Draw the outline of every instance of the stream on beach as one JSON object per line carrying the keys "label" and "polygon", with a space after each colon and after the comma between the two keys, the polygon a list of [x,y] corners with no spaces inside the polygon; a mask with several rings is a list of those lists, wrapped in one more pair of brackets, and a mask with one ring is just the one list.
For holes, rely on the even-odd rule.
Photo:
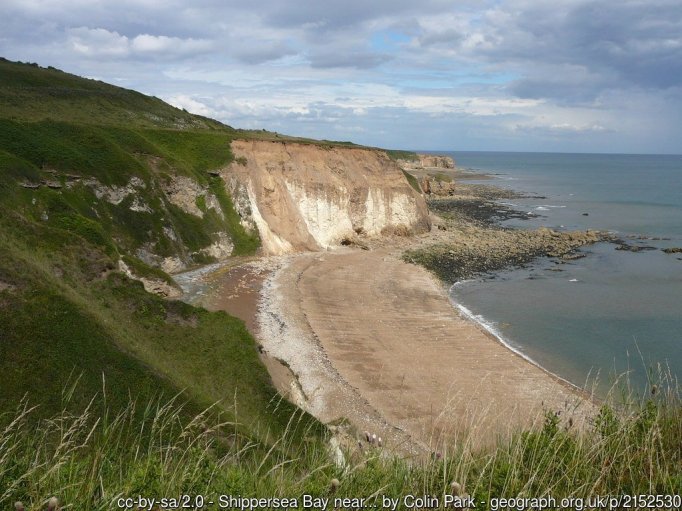
{"label": "stream on beach", "polygon": [[529,266],[458,283],[451,288],[451,296],[506,343],[545,368],[579,386],[593,386],[598,375],[598,389],[603,393],[610,387],[615,375],[629,371],[631,384],[641,390],[646,383],[648,370],[661,363],[675,375],[682,376],[682,253],[664,253],[662,249],[682,246],[682,156],[524,153],[450,152],[460,168],[493,174],[494,179],[486,182],[544,198],[523,198],[507,201],[510,207],[531,214],[531,219],[511,218],[502,224],[518,228],[548,227],[560,230],[597,229],[614,232],[627,246],[603,243],[583,248],[584,258],[568,261],[542,259]]}

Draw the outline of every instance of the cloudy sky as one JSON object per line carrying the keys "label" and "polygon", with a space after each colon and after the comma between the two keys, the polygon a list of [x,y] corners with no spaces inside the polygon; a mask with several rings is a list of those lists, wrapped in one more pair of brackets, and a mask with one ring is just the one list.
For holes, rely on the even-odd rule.
{"label": "cloudy sky", "polygon": [[151,94],[193,112],[211,116],[238,128],[264,128],[290,134],[406,149],[682,153],[682,0],[354,0],[334,1],[312,0],[0,0],[0,55],[13,60],[37,62]]}

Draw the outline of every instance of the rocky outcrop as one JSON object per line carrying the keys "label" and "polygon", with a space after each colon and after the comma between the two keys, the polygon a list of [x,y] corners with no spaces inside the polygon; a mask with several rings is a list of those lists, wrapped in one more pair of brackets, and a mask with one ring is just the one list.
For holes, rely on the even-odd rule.
{"label": "rocky outcrop", "polygon": [[470,224],[463,228],[461,224],[441,237],[442,241],[423,247],[405,252],[404,260],[422,265],[433,272],[442,280],[450,282],[471,278],[477,275],[523,265],[539,257],[544,256],[558,258],[563,262],[582,257],[575,250],[583,246],[610,239],[609,234],[591,230],[581,231],[559,232],[545,227],[535,230],[516,230]]}
{"label": "rocky outcrop", "polygon": [[409,160],[403,159],[398,160],[401,167],[405,170],[447,169],[455,169],[455,162],[453,158],[441,155],[417,154],[417,158]]}
{"label": "rocky outcrop", "polygon": [[390,233],[406,234],[429,231],[430,223],[427,207],[422,197],[408,183],[397,164],[381,151],[364,149],[333,147],[311,144],[239,140],[232,143],[235,161],[220,173],[232,192],[233,200],[245,223],[252,223],[258,227],[264,254],[279,254],[308,250],[313,251],[334,247],[358,236],[377,236]]}
{"label": "rocky outcrop", "polygon": [[194,180],[185,176],[177,175],[168,178],[162,186],[164,192],[168,200],[173,204],[177,206],[187,213],[202,218],[204,217],[204,212],[198,205],[203,203],[205,211],[211,210],[215,211],[220,218],[224,218],[223,212],[215,195],[211,193],[206,185],[201,185]]}
{"label": "rocky outcrop", "polygon": [[438,197],[446,197],[455,195],[456,191],[456,186],[453,181],[445,179],[432,178],[429,176],[424,176],[420,182],[421,189],[426,196],[434,195]]}
{"label": "rocky outcrop", "polygon": [[178,285],[172,282],[167,281],[160,278],[156,278],[149,276],[141,276],[139,275],[121,259],[118,262],[119,270],[128,276],[128,277],[141,282],[147,292],[153,293],[166,298],[178,298],[182,295],[182,291]]}
{"label": "rocky outcrop", "polygon": [[[185,270],[190,265],[195,264],[194,257],[204,262],[207,258],[218,261],[226,259],[232,255],[234,244],[225,225],[221,231],[207,225],[207,230],[213,230],[210,234],[211,243],[194,251],[189,251],[181,234],[169,218],[168,209],[171,204],[187,214],[203,220],[208,213],[214,213],[221,223],[225,220],[225,214],[218,199],[206,184],[202,184],[190,177],[178,174],[164,173],[149,186],[139,177],[133,176],[126,185],[104,185],[94,178],[72,180],[67,185],[73,189],[79,182],[90,189],[99,200],[105,201],[112,205],[126,207],[133,212],[159,216],[166,218],[160,230],[151,234],[158,240],[165,238],[165,242],[171,245],[175,255],[161,257],[156,242],[146,242],[130,253],[148,265],[159,268],[170,274]],[[155,211],[148,205],[156,198],[160,208]],[[170,296],[162,290],[159,294]],[[151,287],[146,282],[145,287]]]}
{"label": "rocky outcrop", "polygon": [[424,168],[431,168],[454,169],[455,167],[455,163],[453,158],[445,156],[435,155],[418,154],[419,161],[419,165]]}

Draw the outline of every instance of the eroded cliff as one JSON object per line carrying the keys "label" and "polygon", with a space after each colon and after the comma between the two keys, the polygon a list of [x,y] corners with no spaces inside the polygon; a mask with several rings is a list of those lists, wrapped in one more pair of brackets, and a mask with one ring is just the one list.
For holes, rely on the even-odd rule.
{"label": "eroded cliff", "polygon": [[423,199],[409,184],[397,164],[383,152],[375,150],[296,143],[249,140],[238,140],[231,143],[235,161],[221,172],[245,227],[254,225],[258,228],[264,254],[280,254],[300,251],[324,249],[352,241],[359,236],[376,236],[393,233],[406,235],[430,230],[430,224],[427,207]]}

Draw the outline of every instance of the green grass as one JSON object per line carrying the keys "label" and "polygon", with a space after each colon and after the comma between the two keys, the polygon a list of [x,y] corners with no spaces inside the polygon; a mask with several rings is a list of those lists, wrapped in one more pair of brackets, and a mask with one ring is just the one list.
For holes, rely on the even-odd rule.
{"label": "green grass", "polygon": [[[492,447],[471,449],[464,435],[458,445],[434,446],[435,455],[406,459],[366,443],[361,451],[355,448],[344,451],[344,464],[335,465],[323,439],[304,427],[301,432],[312,441],[300,443],[293,441],[301,416],[295,412],[276,442],[283,449],[263,450],[237,434],[234,421],[212,426],[207,412],[186,419],[175,401],[153,400],[147,405],[135,400],[117,413],[106,413],[106,403],[94,405],[78,416],[61,412],[48,420],[36,421],[25,407],[3,417],[3,423],[11,425],[0,432],[0,507],[7,508],[18,499],[36,510],[53,495],[66,506],[96,510],[116,509],[118,499],[141,496],[174,498],[189,494],[189,508],[220,509],[219,495],[261,498],[297,499],[290,508],[302,509],[304,495],[331,500],[326,509],[341,508],[334,498],[365,498],[365,507],[381,507],[385,497],[396,501],[400,510],[409,508],[403,497],[429,495],[438,499],[442,510],[446,495],[472,496],[478,509],[494,509],[501,499],[552,498],[558,503],[551,508],[578,509],[577,505],[560,505],[561,499],[590,499],[598,496],[667,495],[658,508],[674,509],[682,489],[682,445],[682,414],[679,387],[660,386],[655,395],[615,400],[603,405],[591,424],[582,429],[561,422],[555,412],[547,410],[540,428],[515,431],[509,439]],[[179,508],[170,502],[157,503],[155,508]],[[204,507],[199,506],[198,496],[205,497]]]}
{"label": "green grass", "polygon": [[418,154],[412,151],[398,150],[385,150],[386,154],[392,159],[395,160],[418,161],[419,159]]}
{"label": "green grass", "polygon": [[434,179],[438,182],[440,182],[451,183],[453,180],[451,176],[443,172],[439,172],[435,174]]}
{"label": "green grass", "polygon": [[0,59],[0,111],[5,118],[39,121],[55,119],[71,123],[104,125],[109,124],[140,127],[158,127],[178,129],[196,128],[203,129],[224,129],[228,127],[214,120],[195,115],[173,107],[157,98],[144,95],[138,92],[117,87],[100,81],[83,78],[52,68],[43,68],[35,64],[28,64]]}
{"label": "green grass", "polygon": [[[141,284],[115,271],[115,258],[101,247],[77,234],[46,224],[35,223],[0,207],[0,340],[0,412],[12,407],[26,394],[31,404],[40,405],[40,415],[45,416],[61,410],[61,390],[77,375],[82,389],[70,403],[80,411],[100,386],[103,375],[109,382],[112,413],[128,405],[130,396],[142,397],[161,392],[168,397],[181,392],[193,410],[215,403],[224,417],[233,417],[235,408],[239,409],[243,434],[267,445],[285,427],[293,406],[283,403],[275,412],[270,404],[278,397],[260,360],[256,345],[242,321],[222,313],[214,313],[179,302],[166,300],[145,292]],[[164,278],[165,274],[125,255],[123,259],[137,271]]]}
{"label": "green grass", "polygon": [[164,271],[158,268],[150,266],[140,259],[126,255],[123,255],[121,258],[124,262],[136,276],[146,278],[160,280],[169,284],[170,285],[175,285],[175,283],[171,277]]}
{"label": "green grass", "polygon": [[225,189],[225,185],[221,178],[213,177],[209,184],[209,189],[213,192],[221,206],[221,208],[225,214],[225,222],[230,236],[234,243],[233,255],[249,255],[254,254],[260,245],[260,239],[257,232],[249,232],[241,225],[239,216],[234,207],[232,199]]}
{"label": "green grass", "polygon": [[[0,186],[13,191],[0,197],[0,201],[35,213],[43,205],[49,217],[52,209],[58,205],[62,228],[78,232],[93,241],[96,236],[100,245],[109,244],[114,240],[120,252],[132,254],[145,243],[150,243],[161,256],[201,257],[200,251],[215,241],[215,232],[226,232],[233,238],[236,254],[253,254],[259,246],[258,235],[244,230],[221,178],[209,175],[206,171],[226,166],[232,159],[229,133],[218,131],[195,132],[191,131],[134,129],[108,126],[95,127],[51,121],[31,123],[0,119]],[[202,218],[187,213],[171,203],[161,190],[172,174],[187,176],[216,195],[224,214],[224,218],[208,213]],[[124,187],[135,177],[142,183],[118,205],[96,198],[91,187],[83,183],[92,177],[103,187]],[[18,195],[14,191],[23,183],[38,183],[42,181],[55,182],[63,187],[58,191],[42,189]],[[152,212],[135,211],[130,208],[136,199],[141,200]],[[163,228],[175,230],[180,240],[169,240]]]}
{"label": "green grass", "polygon": [[[38,407],[32,416],[43,418],[64,411],[63,389],[77,378],[79,390],[70,396],[68,413],[80,413],[107,379],[107,406],[113,415],[126,408],[133,397],[146,404],[153,395],[170,397],[179,393],[189,415],[213,403],[215,418],[233,421],[239,409],[239,434],[260,446],[270,446],[286,427],[294,407],[286,403],[275,405],[279,398],[258,355],[256,344],[240,320],[148,294],[141,285],[117,271],[120,257],[136,275],[172,282],[169,276],[140,255],[152,251],[160,257],[180,257],[189,264],[209,262],[202,250],[216,240],[219,232],[232,236],[236,254],[253,254],[259,246],[258,235],[244,231],[221,178],[208,173],[231,163],[234,130],[219,123],[194,116],[137,93],[36,66],[0,61],[0,413],[14,407],[23,396]],[[215,193],[223,214],[207,207],[206,196],[196,198],[204,217],[189,214],[173,203],[164,190],[174,176],[187,176],[208,193]],[[307,415],[301,420],[319,434],[319,424]]]}
{"label": "green grass", "polygon": [[404,170],[402,170],[402,172],[405,177],[412,188],[417,192],[421,194],[422,192],[421,188],[417,179],[417,178],[408,172]]}

